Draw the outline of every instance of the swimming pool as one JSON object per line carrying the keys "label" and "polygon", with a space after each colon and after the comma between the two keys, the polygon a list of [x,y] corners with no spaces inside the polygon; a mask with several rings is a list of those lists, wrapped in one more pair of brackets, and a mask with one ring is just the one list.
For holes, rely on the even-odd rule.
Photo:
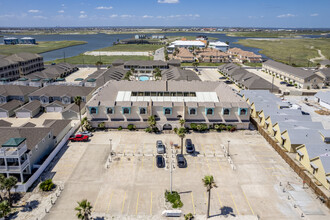
{"label": "swimming pool", "polygon": [[149,77],[147,76],[139,76],[139,81],[148,81],[149,79]]}

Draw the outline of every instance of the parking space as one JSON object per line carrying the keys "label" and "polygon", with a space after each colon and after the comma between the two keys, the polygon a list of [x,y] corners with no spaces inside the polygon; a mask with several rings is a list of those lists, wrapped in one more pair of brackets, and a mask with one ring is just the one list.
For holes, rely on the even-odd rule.
{"label": "parking space", "polygon": [[90,68],[92,67],[84,68],[80,67],[79,70],[73,73],[65,78],[66,80],[66,82],[75,82],[75,79],[80,78],[84,79],[88,77],[88,76],[93,73],[98,69],[96,68]]}
{"label": "parking space", "polygon": [[[93,204],[93,217],[112,217],[119,219],[124,216],[134,219],[162,219],[161,214],[165,208],[164,194],[170,187],[170,175],[169,168],[172,157],[174,167],[172,178],[173,190],[179,192],[183,205],[182,210],[185,214],[190,212],[200,217],[206,216],[208,195],[201,179],[206,175],[213,175],[218,187],[211,190],[211,215],[259,216],[263,219],[299,219],[300,215],[287,200],[287,195],[282,192],[279,183],[287,183],[302,184],[297,176],[259,134],[249,131],[240,131],[233,133],[224,132],[220,133],[195,133],[186,135],[193,142],[198,153],[193,155],[184,154],[188,164],[187,168],[177,168],[176,159],[172,156],[172,152],[179,152],[179,148],[172,151],[171,144],[180,144],[180,139],[174,134],[164,134],[158,135],[141,132],[96,132],[89,143],[71,143],[68,149],[54,169],[54,181],[65,181],[65,188],[57,202],[45,219],[73,219],[75,215],[74,208],[78,200],[87,199]],[[162,140],[166,145],[166,152],[164,156],[166,163],[165,168],[158,168],[155,161],[156,149],[155,144],[157,140]],[[221,144],[227,147],[229,139],[230,154],[237,170],[233,170],[223,152]],[[110,151],[110,139],[112,139],[113,151],[116,153],[109,168],[104,167]],[[324,215],[309,216],[310,219],[327,219],[329,212],[315,201],[316,205],[320,206]]]}

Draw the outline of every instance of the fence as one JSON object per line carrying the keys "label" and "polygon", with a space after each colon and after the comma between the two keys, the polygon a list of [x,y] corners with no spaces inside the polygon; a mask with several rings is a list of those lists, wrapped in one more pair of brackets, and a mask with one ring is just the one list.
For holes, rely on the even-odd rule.
{"label": "fence", "polygon": [[322,197],[323,200],[327,207],[330,208],[330,199],[328,195],[318,186],[316,184],[313,180],[314,178],[304,167],[297,163],[288,155],[284,149],[280,147],[276,141],[270,136],[268,134],[252,117],[251,121],[253,125],[257,128],[259,132],[267,141],[288,164],[307,185],[320,197]]}
{"label": "fence", "polygon": [[26,192],[31,185],[37,180],[42,173],[47,167],[57,154],[65,145],[71,135],[78,129],[79,125],[79,123],[77,123],[71,128],[69,132],[65,135],[61,141],[51,153],[44,162],[38,169],[28,180],[26,183],[17,186],[17,187],[15,191],[18,192]]}

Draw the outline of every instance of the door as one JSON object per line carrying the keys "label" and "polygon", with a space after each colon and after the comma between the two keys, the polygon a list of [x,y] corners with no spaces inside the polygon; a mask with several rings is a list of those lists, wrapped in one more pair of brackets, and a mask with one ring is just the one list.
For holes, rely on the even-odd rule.
{"label": "door", "polygon": [[62,112],[62,107],[54,107],[54,112]]}
{"label": "door", "polygon": [[55,111],[55,107],[46,107],[46,111],[49,112],[54,112]]}
{"label": "door", "polygon": [[31,117],[31,113],[29,112],[17,112],[16,115],[17,118],[30,118]]}
{"label": "door", "polygon": [[172,130],[172,125],[168,124],[166,124],[163,126],[163,130]]}

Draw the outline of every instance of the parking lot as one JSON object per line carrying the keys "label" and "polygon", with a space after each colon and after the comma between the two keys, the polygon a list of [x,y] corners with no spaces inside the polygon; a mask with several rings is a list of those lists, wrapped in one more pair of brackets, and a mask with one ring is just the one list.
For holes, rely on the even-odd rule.
{"label": "parking lot", "polygon": [[[169,168],[172,152],[170,143],[178,144],[181,140],[174,134],[148,134],[144,132],[136,132],[114,131],[110,132],[96,132],[89,143],[69,143],[69,147],[53,169],[55,183],[64,182],[65,186],[64,190],[54,206],[44,219],[74,219],[76,202],[87,198],[93,206],[93,217],[117,218],[138,219],[161,219],[161,213],[166,209],[164,201],[164,192],[170,188],[170,175]],[[218,188],[212,189],[211,198],[211,217],[236,216],[246,219],[256,219],[257,214],[262,219],[301,219],[301,208],[294,208],[292,199],[288,201],[288,195],[282,188],[301,188],[302,184],[300,179],[256,131],[239,131],[234,133],[224,132],[196,133],[188,134],[186,138],[191,138],[196,150],[195,156],[185,154],[188,164],[187,168],[177,168],[175,158],[173,158],[173,190],[179,192],[183,203],[182,210],[184,214],[193,213],[199,219],[205,219],[207,204],[207,195],[201,179],[206,175],[213,175]],[[308,219],[329,219],[329,211],[314,198],[307,188],[305,195],[312,198],[314,215],[309,215]],[[155,160],[156,150],[155,144],[157,140],[162,140],[166,145],[167,152],[165,156],[166,164],[165,168],[157,168]],[[231,156],[236,169],[233,170],[227,159],[221,146],[228,147],[228,140],[230,140],[229,147]],[[110,152],[110,139],[112,139],[113,150],[116,154],[108,170],[105,165]]]}

